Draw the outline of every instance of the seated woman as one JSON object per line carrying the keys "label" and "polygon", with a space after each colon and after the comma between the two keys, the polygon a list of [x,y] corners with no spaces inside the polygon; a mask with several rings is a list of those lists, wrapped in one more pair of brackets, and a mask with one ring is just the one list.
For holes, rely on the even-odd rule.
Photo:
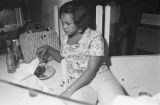
{"label": "seated woman", "polygon": [[104,40],[100,32],[97,32],[97,31],[93,29],[93,23],[91,22],[91,18],[88,11],[87,7],[80,3],[76,1],[72,1],[65,3],[60,9],[60,17],[65,34],[62,39],[61,44],[61,51],[57,51],[57,50],[47,45],[41,47],[37,50],[37,54],[42,61],[45,57],[46,53],[47,53],[60,63],[62,59],[66,59],[66,66],[67,72],[66,70],[68,82],[64,83],[69,87],[66,88],[64,92],[61,93],[61,97],[62,96],[82,101],[94,104],[98,103],[97,102],[101,105],[110,105],[115,97],[115,96],[124,94],[123,90],[121,86],[116,79],[108,69],[107,65],[104,62]]}

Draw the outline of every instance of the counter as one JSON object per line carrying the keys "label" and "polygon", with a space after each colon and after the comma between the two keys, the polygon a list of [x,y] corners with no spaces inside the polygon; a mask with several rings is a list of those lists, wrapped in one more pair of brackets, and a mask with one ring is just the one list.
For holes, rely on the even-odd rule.
{"label": "counter", "polygon": [[[39,94],[35,97],[31,97],[29,94],[29,90],[12,85],[1,82],[0,83],[0,105],[63,105],[63,102],[59,99],[48,95],[37,93]],[[53,60],[48,63],[50,65],[56,69],[56,72],[54,76],[47,80],[42,80],[43,83],[51,89],[53,90],[53,95],[60,93],[62,91],[62,87],[60,87],[61,77],[61,68],[60,64]],[[13,75],[15,74],[10,74],[7,72],[6,61],[6,55],[0,55],[0,79],[2,79],[8,81],[13,81]]]}

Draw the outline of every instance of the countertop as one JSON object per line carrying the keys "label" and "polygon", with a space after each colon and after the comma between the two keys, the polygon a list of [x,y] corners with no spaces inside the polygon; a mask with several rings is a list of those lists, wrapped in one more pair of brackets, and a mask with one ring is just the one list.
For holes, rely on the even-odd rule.
{"label": "countertop", "polygon": [[[39,94],[35,97],[31,97],[29,94],[29,90],[17,87],[13,85],[2,83],[4,82],[0,82],[0,105],[45,105],[43,104],[50,105],[63,105],[62,101],[61,100],[54,97],[42,94]],[[55,68],[56,72],[54,76],[47,80],[42,80],[43,83],[50,89],[52,89],[53,95],[58,95],[63,89],[60,85],[61,80],[62,76],[61,69],[61,64],[53,60],[48,63],[48,65],[50,65]],[[13,77],[14,73],[9,74],[7,71],[6,62],[6,55],[0,55],[0,79],[2,79],[8,81],[13,81],[14,78]]]}

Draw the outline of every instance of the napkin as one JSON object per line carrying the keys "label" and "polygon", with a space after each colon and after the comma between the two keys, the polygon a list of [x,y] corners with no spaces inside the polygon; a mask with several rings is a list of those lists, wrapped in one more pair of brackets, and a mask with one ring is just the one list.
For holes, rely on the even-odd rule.
{"label": "napkin", "polygon": [[19,81],[25,78],[26,77],[30,76],[28,75],[33,75],[36,69],[39,64],[39,60],[40,59],[36,58],[34,59],[29,63],[25,64],[27,63],[21,63],[20,65],[16,70],[14,77],[15,77],[17,81]]}
{"label": "napkin", "polygon": [[39,62],[39,58],[36,57],[36,58],[31,61],[32,62],[25,64],[27,63],[24,63],[20,64],[20,65],[16,70],[15,74],[14,75],[15,79],[14,82],[19,84],[21,85],[25,85],[23,86],[29,87],[35,89],[37,89],[43,91],[48,92],[48,90],[49,90],[47,86],[34,75],[34,73],[39,64],[40,60]]}

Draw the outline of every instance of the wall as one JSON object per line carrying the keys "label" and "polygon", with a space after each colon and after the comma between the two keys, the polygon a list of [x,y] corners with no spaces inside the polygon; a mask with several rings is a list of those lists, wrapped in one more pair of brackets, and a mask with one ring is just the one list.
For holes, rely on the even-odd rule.
{"label": "wall", "polygon": [[41,17],[42,15],[42,22],[46,24],[46,25],[53,26],[53,22],[52,22],[54,17],[53,14],[53,7],[54,5],[58,5],[59,3],[59,1],[57,0],[49,0],[45,1],[47,0],[42,0],[42,5],[43,3],[42,8],[42,12],[41,10],[42,14]]}
{"label": "wall", "polygon": [[[53,10],[54,12],[53,7],[55,5],[61,5],[65,2],[70,1],[68,0],[30,0],[28,1],[28,5],[27,7],[26,5],[27,11],[24,11],[27,12],[28,11],[28,13],[29,16],[25,16],[29,18],[30,18],[31,22],[35,23],[39,22],[44,24],[48,26],[53,26],[54,23],[52,21],[54,17],[53,14]],[[28,14],[25,13],[26,15]],[[27,1],[26,4],[27,5]]]}

